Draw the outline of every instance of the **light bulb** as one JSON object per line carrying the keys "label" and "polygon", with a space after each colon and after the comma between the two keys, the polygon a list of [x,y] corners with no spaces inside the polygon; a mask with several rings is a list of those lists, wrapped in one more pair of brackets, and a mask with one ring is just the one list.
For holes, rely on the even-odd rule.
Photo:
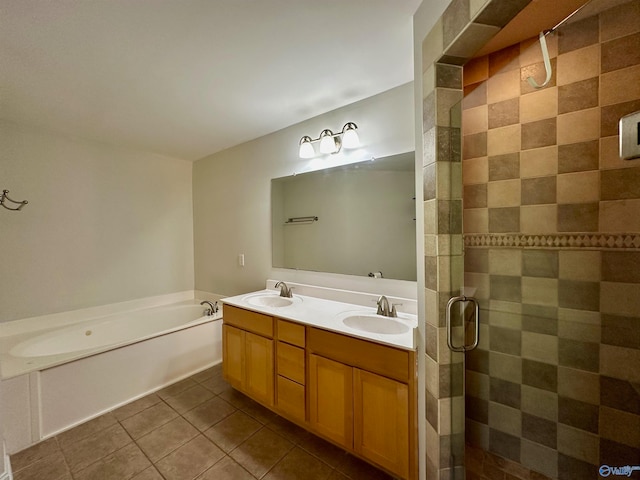
{"label": "light bulb", "polygon": [[321,132],[320,137],[320,144],[319,149],[322,154],[329,154],[334,153],[338,150],[337,143],[333,137],[333,133],[330,129],[326,129]]}
{"label": "light bulb", "polygon": [[350,122],[345,125],[343,129],[342,146],[347,149],[359,148],[360,144],[359,137],[357,131],[357,127],[354,123]]}
{"label": "light bulb", "polygon": [[311,142],[313,140],[309,136],[305,136],[300,140],[299,153],[299,158],[313,158],[315,155],[315,151]]}

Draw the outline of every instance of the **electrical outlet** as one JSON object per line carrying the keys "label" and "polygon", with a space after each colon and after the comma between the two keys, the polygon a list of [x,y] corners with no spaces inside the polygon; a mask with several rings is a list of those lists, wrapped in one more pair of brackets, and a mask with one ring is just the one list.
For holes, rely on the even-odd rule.
{"label": "electrical outlet", "polygon": [[238,257],[238,265],[242,267],[244,267],[245,263],[245,258],[244,254],[239,254]]}

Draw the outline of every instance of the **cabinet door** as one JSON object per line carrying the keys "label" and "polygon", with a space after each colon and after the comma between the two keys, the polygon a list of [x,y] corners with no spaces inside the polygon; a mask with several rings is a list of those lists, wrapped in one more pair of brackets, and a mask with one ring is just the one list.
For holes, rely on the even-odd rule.
{"label": "cabinet door", "polygon": [[305,387],[284,377],[277,375],[277,406],[279,411],[291,418],[304,422],[306,417],[305,398]]}
{"label": "cabinet door", "polygon": [[368,372],[358,369],[354,369],[354,450],[365,458],[369,459],[403,478],[408,478],[409,462],[409,408],[408,385]]}
{"label": "cabinet door", "polygon": [[244,390],[256,400],[268,406],[274,406],[274,359],[273,340],[265,338],[245,331],[245,377]]}
{"label": "cabinet door", "polygon": [[245,333],[241,330],[227,325],[223,325],[223,374],[225,379],[233,386],[237,388],[241,388],[244,381],[244,353]]}
{"label": "cabinet door", "polygon": [[353,448],[353,368],[348,366],[310,353],[309,358],[309,420],[313,429],[320,434],[348,448]]}

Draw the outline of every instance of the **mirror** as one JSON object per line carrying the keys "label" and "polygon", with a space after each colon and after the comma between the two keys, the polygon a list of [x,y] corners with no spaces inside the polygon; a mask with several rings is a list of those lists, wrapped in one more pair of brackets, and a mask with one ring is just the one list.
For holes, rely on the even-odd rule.
{"label": "mirror", "polygon": [[415,162],[414,151],[382,158],[271,180],[272,236],[272,267],[364,276],[381,273],[384,278],[416,281]]}

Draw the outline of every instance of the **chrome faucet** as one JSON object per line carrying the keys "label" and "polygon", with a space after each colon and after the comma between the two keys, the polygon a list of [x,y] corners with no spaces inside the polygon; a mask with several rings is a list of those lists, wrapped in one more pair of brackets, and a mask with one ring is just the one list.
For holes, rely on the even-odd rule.
{"label": "chrome faucet", "polygon": [[383,295],[378,298],[377,303],[378,308],[376,314],[381,315],[388,317],[396,318],[397,314],[396,305],[400,304],[392,304],[391,306],[386,296]]}
{"label": "chrome faucet", "polygon": [[292,298],[292,289],[286,285],[286,283],[282,281],[280,281],[275,284],[275,288],[280,288],[280,296],[283,297]]}
{"label": "chrome faucet", "polygon": [[199,305],[205,305],[205,304],[209,306],[210,307],[206,309],[204,313],[207,316],[212,316],[216,313],[217,313],[219,308],[217,302],[213,303],[209,301],[203,301],[199,303],[201,304]]}

